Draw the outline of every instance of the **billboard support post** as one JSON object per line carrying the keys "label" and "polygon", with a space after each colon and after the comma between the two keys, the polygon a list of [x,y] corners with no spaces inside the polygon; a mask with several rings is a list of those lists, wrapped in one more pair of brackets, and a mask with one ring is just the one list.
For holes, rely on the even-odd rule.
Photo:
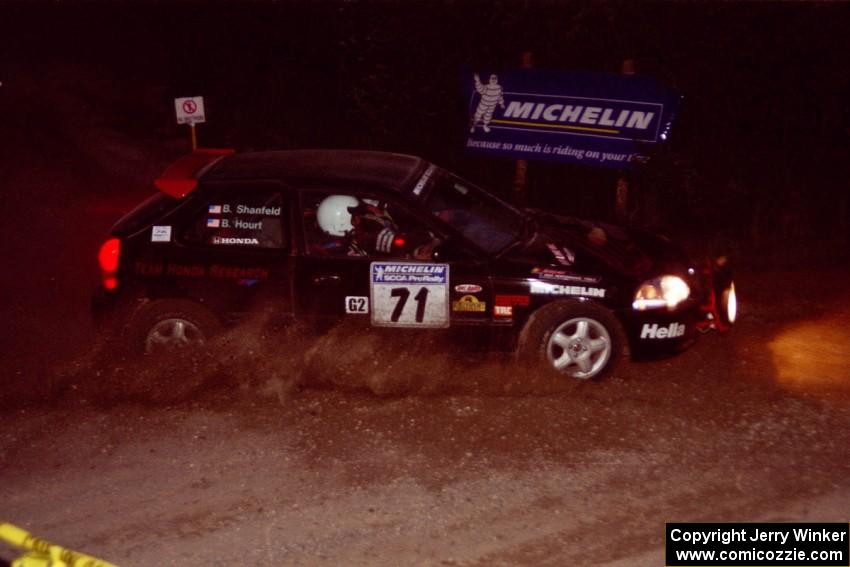
{"label": "billboard support post", "polygon": [[[526,177],[528,162],[526,159],[519,159],[516,163],[514,181],[514,193],[516,203],[521,206],[526,205],[527,198],[526,193]],[[522,54],[522,68],[532,68],[532,54],[529,50]]]}
{"label": "billboard support post", "polygon": [[[622,170],[616,184],[615,201],[615,219],[622,224],[628,224],[629,180],[625,172]],[[635,75],[635,61],[632,59],[624,59],[622,63],[621,72],[624,75]]]}

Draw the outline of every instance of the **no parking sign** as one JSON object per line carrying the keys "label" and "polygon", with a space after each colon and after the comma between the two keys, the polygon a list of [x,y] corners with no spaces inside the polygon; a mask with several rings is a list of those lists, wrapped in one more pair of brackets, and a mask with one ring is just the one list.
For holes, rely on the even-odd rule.
{"label": "no parking sign", "polygon": [[204,104],[203,97],[183,97],[175,99],[175,106],[177,121],[178,124],[193,124],[205,122]]}

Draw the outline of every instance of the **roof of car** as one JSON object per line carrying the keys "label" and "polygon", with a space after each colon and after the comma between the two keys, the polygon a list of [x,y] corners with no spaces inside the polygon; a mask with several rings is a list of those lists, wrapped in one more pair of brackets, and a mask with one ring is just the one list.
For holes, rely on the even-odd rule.
{"label": "roof of car", "polygon": [[344,181],[367,185],[375,185],[400,190],[410,185],[427,163],[420,158],[414,156],[384,152],[356,150],[284,150],[246,153],[238,153],[220,160],[202,176],[203,181],[216,180],[255,179],[280,179],[286,181],[322,181],[335,182]]}

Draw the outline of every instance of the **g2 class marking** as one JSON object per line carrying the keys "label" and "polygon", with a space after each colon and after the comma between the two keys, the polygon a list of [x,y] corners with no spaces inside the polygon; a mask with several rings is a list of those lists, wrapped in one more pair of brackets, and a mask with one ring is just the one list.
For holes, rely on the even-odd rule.
{"label": "g2 class marking", "polygon": [[345,312],[348,314],[369,314],[369,298],[364,296],[345,296]]}

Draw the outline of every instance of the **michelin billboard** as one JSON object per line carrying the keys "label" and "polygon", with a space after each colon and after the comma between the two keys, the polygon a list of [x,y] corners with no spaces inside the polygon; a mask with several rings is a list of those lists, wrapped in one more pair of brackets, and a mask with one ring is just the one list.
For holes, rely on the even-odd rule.
{"label": "michelin billboard", "polygon": [[651,147],[667,139],[680,102],[680,96],[650,78],[610,74],[570,73],[531,69],[518,69],[496,73],[471,72],[466,82],[469,111],[465,146],[468,151],[520,159],[564,161],[594,166],[627,169],[646,160]]}

